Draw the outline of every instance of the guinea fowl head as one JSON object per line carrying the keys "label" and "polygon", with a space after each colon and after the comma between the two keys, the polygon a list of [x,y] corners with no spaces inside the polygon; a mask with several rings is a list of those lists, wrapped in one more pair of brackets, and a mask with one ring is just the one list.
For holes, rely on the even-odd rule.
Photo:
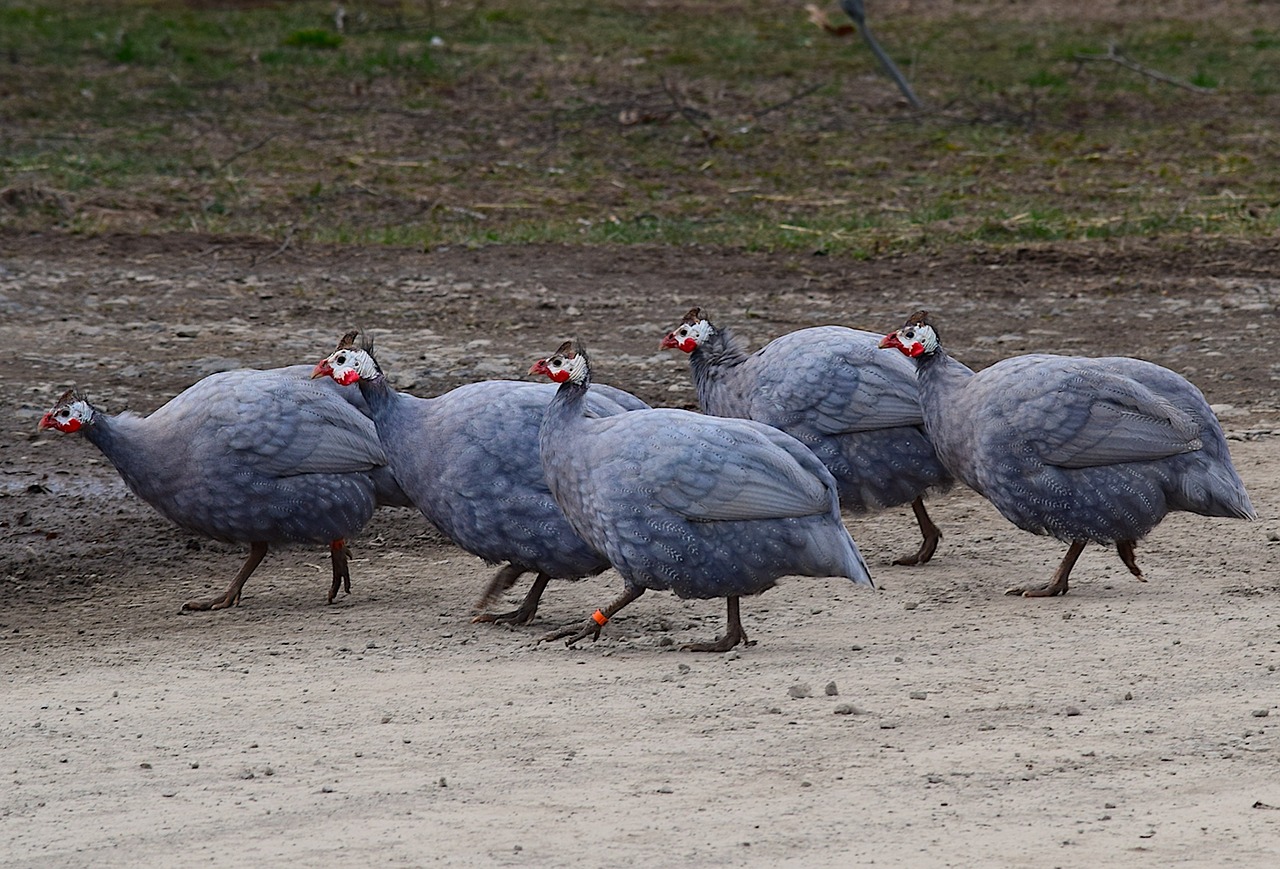
{"label": "guinea fowl head", "polygon": [[675,329],[667,334],[660,342],[660,349],[678,349],[686,353],[691,353],[707,340],[713,332],[713,326],[704,316],[700,308],[694,307],[688,311],[680,325]]}
{"label": "guinea fowl head", "polygon": [[73,389],[68,389],[57,401],[51,410],[43,415],[39,423],[40,430],[52,428],[65,433],[73,433],[79,431],[83,426],[91,424],[95,411],[86,399]]}
{"label": "guinea fowl head", "polygon": [[940,346],[937,332],[928,321],[928,311],[917,311],[910,316],[901,328],[885,336],[880,343],[880,348],[895,348],[910,357],[918,357],[936,352]]}
{"label": "guinea fowl head", "polygon": [[565,341],[552,356],[536,361],[529,370],[529,374],[545,376],[557,383],[573,382],[580,385],[589,381],[589,362],[586,350],[580,341]]}
{"label": "guinea fowl head", "polygon": [[366,340],[361,346],[356,346],[355,341],[358,334],[358,330],[351,330],[340,339],[337,349],[325,359],[318,363],[312,373],[312,379],[329,376],[341,385],[349,385],[364,379],[371,379],[382,373],[372,354],[372,343]]}

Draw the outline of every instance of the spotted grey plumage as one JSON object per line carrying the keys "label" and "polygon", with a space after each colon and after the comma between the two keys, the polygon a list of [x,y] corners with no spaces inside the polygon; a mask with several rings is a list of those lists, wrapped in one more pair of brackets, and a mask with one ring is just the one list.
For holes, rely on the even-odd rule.
{"label": "spotted grey plumage", "polygon": [[1170,511],[1186,511],[1207,516],[1252,519],[1257,516],[1230,457],[1221,426],[1200,391],[1180,375],[1154,363],[1126,357],[1085,358],[1037,354],[1008,358],[976,373],[943,350],[926,312],[918,312],[881,342],[914,358],[918,371],[926,427],[945,466],[958,478],[989,499],[1006,518],[1025,531],[1053,536],[1072,545],[1049,585],[1009,590],[1031,597],[1066,593],[1070,570],[1087,542],[1114,544],[1128,569],[1141,580],[1133,549]]}
{"label": "spotted grey plumage", "polygon": [[43,419],[40,427],[82,432],[113,464],[130,490],[181,528],[221,541],[250,544],[249,557],[223,596],[205,601],[190,601],[185,609],[217,609],[238,604],[243,586],[272,543],[330,543],[333,568],[330,602],[342,585],[351,590],[344,539],[360,530],[379,504],[404,505],[408,502],[386,467],[386,458],[359,392],[330,383],[312,383],[308,365],[269,370],[242,369],[213,374],[199,381],[147,416],[127,412],[114,416],[99,411],[74,392],[68,392]]}
{"label": "spotted grey plumage", "polygon": [[[369,406],[396,479],[420,512],[456,545],[490,563],[504,565],[489,584],[477,605],[477,620],[527,624],[534,619],[542,593],[550,579],[577,579],[598,574],[609,567],[609,560],[575,533],[552,497],[545,478],[538,448],[538,434],[544,412],[556,391],[551,384],[501,380],[467,384],[435,397],[422,398],[392,389],[369,346],[356,347],[354,331],[343,338],[337,350],[317,366],[314,373],[356,384]],[[603,387],[587,406],[588,414],[607,416],[649,406],[623,389]],[[518,610],[499,614],[486,612],[490,604],[525,572],[534,571],[538,576]]]}
{"label": "spotted grey plumage", "polygon": [[587,636],[596,637],[605,621],[648,589],[670,590],[685,598],[727,597],[729,629],[717,642],[686,646],[693,650],[722,651],[746,640],[739,618],[738,597],[762,592],[787,575],[844,576],[861,585],[872,585],[865,562],[841,521],[835,480],[811,451],[794,438],[773,427],[755,421],[719,418],[675,409],[655,409],[596,419],[581,412],[593,391],[586,352],[571,342],[530,370],[562,383],[543,420],[540,435],[542,460],[551,491],[577,532],[608,556],[625,581],[624,594],[586,622],[549,634],[545,639],[566,638],[570,644]]}
{"label": "spotted grey plumage", "polygon": [[690,366],[702,411],[719,416],[752,419],[780,428],[811,448],[837,480],[842,508],[856,514],[911,503],[924,539],[918,551],[895,560],[899,564],[924,564],[933,554],[942,535],[928,515],[922,498],[925,491],[949,489],[952,479],[939,460],[925,432],[914,368],[908,360],[878,351],[881,335],[839,326],[810,327],[782,335],[752,354],[730,329],[714,326],[697,307],[660,344],[689,352]]}

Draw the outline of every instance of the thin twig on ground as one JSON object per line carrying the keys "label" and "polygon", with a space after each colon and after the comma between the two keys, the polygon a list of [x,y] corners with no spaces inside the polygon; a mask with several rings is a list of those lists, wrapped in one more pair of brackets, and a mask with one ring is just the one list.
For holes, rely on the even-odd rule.
{"label": "thin twig on ground", "polygon": [[663,89],[672,103],[677,114],[688,123],[699,131],[703,139],[703,143],[709,147],[719,138],[718,134],[697,122],[694,117],[695,111],[682,103],[674,88],[664,76],[661,81]]}
{"label": "thin twig on ground", "polygon": [[787,107],[805,98],[814,93],[823,87],[824,83],[819,82],[806,88],[786,99],[763,108],[755,112],[750,116],[757,120],[768,114]]}
{"label": "thin twig on ground", "polygon": [[234,161],[262,147],[281,134],[277,131],[252,144],[239,149],[223,161],[215,165],[212,170],[212,174],[217,174],[224,170]]}
{"label": "thin twig on ground", "polygon": [[1075,54],[1073,58],[1079,66],[1085,62],[1108,62],[1113,63],[1152,79],[1194,92],[1205,94],[1216,94],[1216,88],[1206,88],[1150,68],[1131,60],[1118,51],[1114,43],[1110,43],[1106,53],[1099,55]]}

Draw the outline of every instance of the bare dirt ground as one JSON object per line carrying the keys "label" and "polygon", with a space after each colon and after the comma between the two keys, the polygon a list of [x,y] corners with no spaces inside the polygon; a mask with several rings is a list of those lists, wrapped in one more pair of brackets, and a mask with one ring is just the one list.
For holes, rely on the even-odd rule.
{"label": "bare dirt ground", "polygon": [[[430,252],[279,246],[197,236],[87,238],[0,233],[0,330],[6,350],[0,448],[0,644],[4,682],[0,861],[12,866],[261,865],[514,865],[1273,866],[1280,849],[1280,573],[1280,482],[1279,243],[1097,244],[866,262],[690,249],[489,248]],[[952,353],[976,366],[1025,351],[1141,355],[1188,375],[1220,409],[1237,464],[1262,518],[1257,524],[1174,515],[1138,549],[1149,583],[1135,583],[1111,552],[1087,550],[1065,599],[1025,600],[1001,595],[1007,585],[1048,576],[1064,548],[1015,530],[966,489],[934,500],[945,538],[935,561],[917,570],[888,564],[917,541],[907,511],[848,521],[882,588],[861,593],[839,582],[792,579],[742,607],[755,647],[704,657],[672,650],[721,629],[724,604],[650,593],[623,612],[596,645],[535,644],[547,628],[579,619],[617,593],[617,575],[550,587],[535,626],[512,629],[470,623],[470,609],[491,569],[445,543],[409,510],[383,511],[355,544],[354,593],[327,607],[328,568],[322,551],[281,550],[264,562],[237,610],[179,615],[180,602],[224,589],[243,553],[178,532],[132,495],[89,443],[36,430],[37,417],[75,382],[109,410],[148,410],[219,368],[314,362],[353,324],[373,331],[401,388],[427,395],[476,378],[520,376],[531,361],[575,334],[593,346],[603,377],[657,404],[692,405],[685,360],[656,350],[660,334],[696,303],[758,343],[784,331],[829,321],[886,331],[920,305],[934,310]]]}

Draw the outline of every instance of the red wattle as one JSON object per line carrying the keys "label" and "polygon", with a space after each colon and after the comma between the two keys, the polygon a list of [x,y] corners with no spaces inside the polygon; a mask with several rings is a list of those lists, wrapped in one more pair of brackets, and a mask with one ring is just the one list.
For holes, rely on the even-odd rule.
{"label": "red wattle", "polygon": [[570,376],[570,372],[564,369],[548,373],[550,377],[555,383],[563,383],[568,380]]}
{"label": "red wattle", "polygon": [[687,338],[680,342],[679,343],[679,349],[687,353],[693,352],[697,346],[696,340],[692,338]]}
{"label": "red wattle", "polygon": [[346,386],[351,385],[359,381],[360,375],[354,370],[348,370],[342,374],[339,380],[340,384]]}

